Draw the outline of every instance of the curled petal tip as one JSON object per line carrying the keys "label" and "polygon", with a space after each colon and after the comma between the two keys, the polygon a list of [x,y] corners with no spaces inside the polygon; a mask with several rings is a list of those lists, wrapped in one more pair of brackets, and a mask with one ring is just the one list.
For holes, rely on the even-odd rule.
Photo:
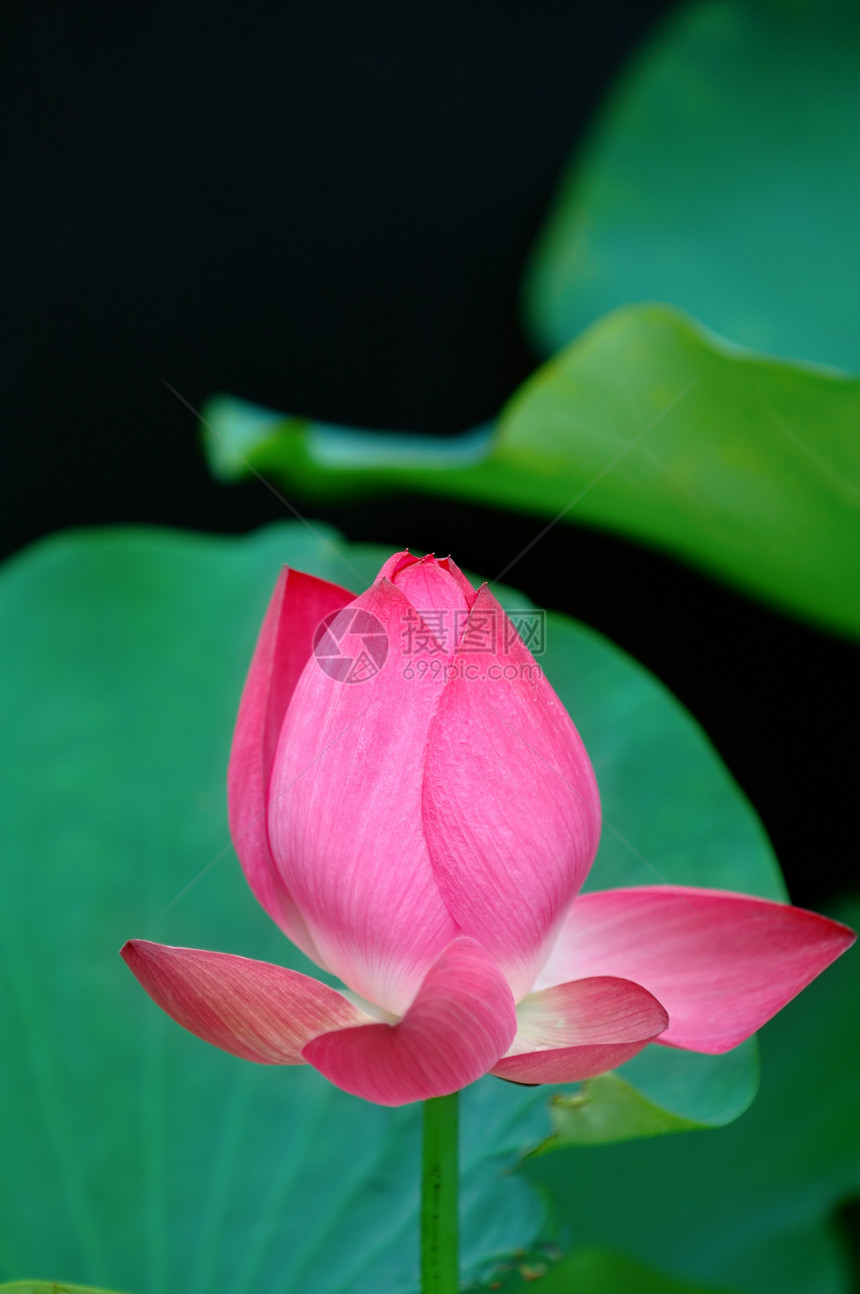
{"label": "curled petal tip", "polygon": [[448,947],[429,970],[411,1007],[397,1025],[375,1024],[325,1034],[310,1041],[303,1050],[303,1057],[340,1087],[353,1094],[379,1104],[394,1106],[449,1094],[482,1077],[507,1049],[517,1027],[514,1005],[508,984],[475,942],[463,938]]}

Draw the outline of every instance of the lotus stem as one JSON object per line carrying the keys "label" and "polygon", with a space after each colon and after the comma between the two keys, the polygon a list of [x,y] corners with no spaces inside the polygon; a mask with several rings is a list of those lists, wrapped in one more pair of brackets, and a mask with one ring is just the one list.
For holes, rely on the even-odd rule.
{"label": "lotus stem", "polygon": [[458,1264],[458,1195],[459,1175],[458,1152],[458,1094],[426,1100],[423,1105],[423,1159],[421,1213],[421,1294],[457,1294],[459,1287]]}

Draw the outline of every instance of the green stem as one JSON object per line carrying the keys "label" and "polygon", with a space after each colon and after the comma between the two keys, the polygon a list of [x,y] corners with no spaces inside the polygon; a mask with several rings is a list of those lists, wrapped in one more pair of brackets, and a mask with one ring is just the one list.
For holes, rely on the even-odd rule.
{"label": "green stem", "polygon": [[458,1092],[448,1096],[426,1100],[424,1104],[423,1159],[421,1213],[421,1294],[456,1294],[459,1288],[458,1269]]}

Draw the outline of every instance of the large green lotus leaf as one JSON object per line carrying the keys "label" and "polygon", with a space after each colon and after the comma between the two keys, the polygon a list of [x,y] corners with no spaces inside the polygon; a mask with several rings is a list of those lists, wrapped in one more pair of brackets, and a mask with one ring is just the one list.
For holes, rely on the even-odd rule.
{"label": "large green lotus leaf", "polygon": [[[860,1195],[860,1121],[857,1117],[857,1076],[860,1059],[857,1002],[860,997],[860,953],[854,948],[761,1031],[762,1084],[756,1103],[733,1126],[714,1132],[592,1149],[585,1146],[527,1160],[523,1172],[550,1194],[564,1223],[563,1237],[567,1243],[617,1250],[681,1279],[711,1283],[742,1294],[850,1294],[856,1288],[844,1244],[832,1218],[838,1205]],[[857,927],[860,902],[835,915]]]}
{"label": "large green lotus leaf", "polygon": [[850,0],[827,3],[706,0],[679,8],[614,89],[583,154],[573,160],[535,248],[526,279],[526,318],[539,349],[553,354],[608,310],[633,301],[661,301],[683,308],[735,343],[782,356],[860,371],[860,342],[856,306],[860,291],[855,217],[860,205],[860,6]]}
{"label": "large green lotus leaf", "polygon": [[[660,548],[768,602],[841,632],[860,633],[860,602],[855,593],[860,554],[860,379],[756,356],[723,343],[682,314],[664,307],[635,305],[603,318],[553,361],[543,366],[508,403],[496,428],[472,433],[467,443],[414,442],[314,424],[270,414],[221,396],[206,408],[207,440],[219,471],[242,474],[248,465],[312,496],[407,488],[453,495],[607,529]],[[226,445],[241,446],[241,460]]]}
{"label": "large green lotus leaf", "polygon": [[[180,1030],[152,1005],[117,958],[127,936],[231,951],[308,969],[250,896],[230,847],[225,820],[224,775],[237,700],[261,616],[283,561],[359,588],[372,579],[382,554],[345,546],[333,534],[286,523],[240,541],[153,531],[92,532],[56,537],[14,560],[0,578],[5,881],[0,917],[2,1077],[0,1108],[0,1279],[66,1279],[150,1294],[240,1294],[247,1289],[410,1292],[416,1283],[418,1111],[378,1109],[337,1091],[310,1069],[259,1068],[220,1053]],[[544,663],[589,744],[602,783],[607,827],[592,883],[604,886],[666,878],[781,897],[779,873],[756,819],[694,722],[648,673],[589,631],[553,616]],[[519,1154],[549,1138],[548,1096],[573,1089],[523,1089],[488,1079],[469,1089],[464,1100],[463,1270],[467,1277],[495,1257],[528,1246],[542,1229],[543,1207],[525,1180],[506,1173]],[[750,1098],[755,1075],[749,1048],[720,1059],[728,1067],[719,1081],[690,1082],[677,1111],[679,1052],[654,1047],[642,1061],[641,1093],[634,1072],[621,1070],[634,1093],[692,1122],[719,1123]],[[632,1123],[623,1111],[625,1136],[651,1132]]]}

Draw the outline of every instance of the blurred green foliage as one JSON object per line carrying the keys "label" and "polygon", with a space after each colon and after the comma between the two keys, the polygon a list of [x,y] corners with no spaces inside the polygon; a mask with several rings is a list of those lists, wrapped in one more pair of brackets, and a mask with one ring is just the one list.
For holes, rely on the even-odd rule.
{"label": "blurred green foliage", "polygon": [[316,499],[420,489],[611,530],[663,550],[772,604],[838,633],[860,634],[857,571],[860,565],[860,381],[847,376],[860,370],[860,261],[856,249],[860,178],[860,7],[851,0],[706,0],[680,8],[653,38],[609,97],[583,154],[575,156],[531,259],[525,293],[527,324],[541,351],[564,353],[537,373],[502,411],[497,428],[479,428],[456,441],[363,432],[273,413],[222,395],[208,402],[201,423],[211,470],[228,480],[256,471]]}
{"label": "blurred green foliage", "polygon": [[526,319],[539,351],[554,354],[605,313],[630,302],[663,302],[681,308],[729,340],[756,351],[860,372],[860,330],[857,323],[860,276],[856,227],[860,197],[860,7],[852,0],[704,0],[679,7],[646,45],[610,93],[584,150],[573,158],[536,245],[526,278]]}
{"label": "blurred green foliage", "polygon": [[[408,444],[393,440],[382,458],[378,438],[263,412],[223,396],[207,406],[208,439],[224,468],[230,460],[241,474],[249,466],[312,495],[404,489],[442,493],[606,528],[671,552],[771,603],[844,633],[860,634],[860,600],[856,595],[860,548],[860,379],[759,357],[728,346],[676,311],[656,306],[630,306],[605,317],[525,383],[503,411],[492,435],[473,436],[471,455],[437,446],[422,459]],[[241,445],[242,461],[229,455],[223,444]]]}

